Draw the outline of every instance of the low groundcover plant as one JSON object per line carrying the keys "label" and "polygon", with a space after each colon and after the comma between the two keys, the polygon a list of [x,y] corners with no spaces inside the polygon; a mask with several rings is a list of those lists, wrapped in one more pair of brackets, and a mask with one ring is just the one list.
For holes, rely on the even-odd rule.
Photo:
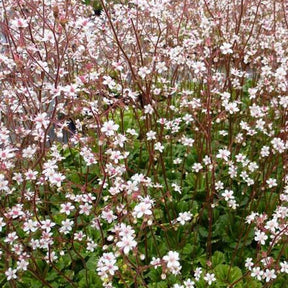
{"label": "low groundcover plant", "polygon": [[0,287],[147,287],[151,288],[234,287],[238,288],[287,287],[288,255],[288,13],[288,3],[277,0],[198,0],[163,0],[93,1],[87,1],[65,0],[1,0],[0,5],[1,19],[0,92]]}

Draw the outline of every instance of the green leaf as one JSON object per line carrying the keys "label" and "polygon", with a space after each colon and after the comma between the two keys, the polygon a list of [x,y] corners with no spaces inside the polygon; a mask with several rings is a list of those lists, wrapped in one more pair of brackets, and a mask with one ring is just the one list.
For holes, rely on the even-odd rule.
{"label": "green leaf", "polygon": [[262,284],[256,280],[254,280],[254,279],[250,277],[246,282],[244,286],[244,288],[261,288],[262,286]]}
{"label": "green leaf", "polygon": [[150,288],[167,288],[168,286],[168,285],[165,281],[161,281],[157,283],[151,283],[147,286]]}
{"label": "green leaf", "polygon": [[223,264],[225,260],[225,256],[222,252],[218,251],[217,251],[213,254],[212,259],[212,263],[214,268],[215,267],[220,264]]}
{"label": "green leaf", "polygon": [[185,245],[183,249],[183,253],[184,255],[188,255],[192,253],[193,249],[193,245],[189,243]]}
{"label": "green leaf", "polygon": [[87,260],[86,266],[88,270],[92,270],[94,271],[96,269],[97,265],[97,257],[95,256],[91,256],[88,261]]}
{"label": "green leaf", "polygon": [[[219,264],[214,269],[217,280],[228,285],[228,284],[232,284],[234,282],[238,280],[242,277],[242,273],[240,268],[236,266],[237,267],[230,267],[229,265]],[[241,281],[237,283],[238,284],[233,287],[235,288],[242,288],[243,286],[243,282],[241,279]]]}

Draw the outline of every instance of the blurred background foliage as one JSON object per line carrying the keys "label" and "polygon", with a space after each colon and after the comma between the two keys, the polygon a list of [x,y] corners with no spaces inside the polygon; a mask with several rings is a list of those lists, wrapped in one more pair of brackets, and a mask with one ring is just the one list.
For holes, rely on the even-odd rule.
{"label": "blurred background foliage", "polygon": [[[95,14],[100,16],[102,9],[101,1],[99,0],[84,0],[84,1],[86,5],[90,5],[93,6]],[[128,1],[125,0],[108,0],[107,3],[124,3]]]}

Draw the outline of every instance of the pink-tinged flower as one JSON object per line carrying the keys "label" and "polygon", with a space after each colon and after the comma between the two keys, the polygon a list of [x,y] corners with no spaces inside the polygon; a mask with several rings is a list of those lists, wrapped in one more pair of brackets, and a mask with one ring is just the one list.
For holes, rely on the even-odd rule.
{"label": "pink-tinged flower", "polygon": [[266,233],[259,230],[256,230],[254,240],[261,244],[261,245],[265,245],[265,242],[268,238],[269,237],[265,234]]}
{"label": "pink-tinged flower", "polygon": [[[23,182],[23,178],[21,173],[15,173],[12,175],[14,175],[12,179],[17,182],[18,185],[22,183]],[[0,189],[1,191],[1,187]]]}
{"label": "pink-tinged flower", "polygon": [[50,120],[46,117],[48,116],[46,112],[42,113],[37,114],[37,115],[33,120],[36,124],[36,129],[38,129],[42,127],[47,128],[50,122]]}
{"label": "pink-tinged flower", "polygon": [[38,228],[38,222],[36,221],[31,220],[33,219],[28,219],[25,223],[24,221],[23,227],[23,231],[28,232],[28,233],[31,232],[35,232]]}
{"label": "pink-tinged flower", "polygon": [[30,169],[25,173],[26,179],[27,180],[36,180],[37,177],[36,177],[38,173],[37,171],[34,171]]}
{"label": "pink-tinged flower", "polygon": [[79,213],[82,214],[84,214],[88,216],[89,215],[92,208],[92,205],[91,205],[87,203],[83,204],[82,203],[79,207],[80,209]]}
{"label": "pink-tinged flower", "polygon": [[116,260],[117,262],[116,256],[112,253],[104,253],[100,258],[97,264],[97,270],[98,274],[101,278],[103,280],[109,277],[110,276],[114,276],[115,272],[118,270],[118,266],[116,264]]}
{"label": "pink-tinged flower", "polygon": [[118,218],[114,215],[112,210],[103,210],[101,216],[101,218],[105,220],[109,223],[111,223],[116,219]]}
{"label": "pink-tinged flower", "polygon": [[152,259],[150,263],[153,267],[154,265],[155,270],[156,268],[161,266],[161,259],[159,258],[152,257]]}
{"label": "pink-tinged flower", "polygon": [[222,159],[226,161],[228,161],[229,158],[231,153],[230,152],[229,150],[225,149],[219,149],[218,154],[217,153],[216,158]]}
{"label": "pink-tinged flower", "polygon": [[153,214],[152,213],[151,208],[152,208],[151,204],[147,204],[147,203],[142,202],[135,206],[133,213],[133,216],[137,218],[140,218],[144,216],[145,215],[149,216]]}
{"label": "pink-tinged flower", "polygon": [[65,213],[66,215],[70,215],[71,211],[72,211],[76,208],[70,203],[72,202],[68,202],[60,205],[61,207],[60,213]]}
{"label": "pink-tinged flower", "polygon": [[12,244],[16,239],[17,241],[18,237],[16,233],[17,232],[11,232],[11,234],[10,232],[4,240],[5,243]]}
{"label": "pink-tinged flower", "polygon": [[49,219],[42,221],[41,225],[41,229],[44,230],[49,233],[51,230],[54,225],[55,227],[55,223],[53,222]]}
{"label": "pink-tinged flower", "polygon": [[201,163],[194,163],[192,166],[192,171],[198,173],[203,167]]}
{"label": "pink-tinged flower", "polygon": [[200,73],[201,75],[201,73],[206,71],[205,63],[200,61],[196,61],[192,63],[192,67],[194,72],[196,75]]}
{"label": "pink-tinged flower", "polygon": [[50,263],[56,261],[58,258],[58,256],[57,256],[55,251],[49,252],[49,250],[46,254],[45,258],[44,256],[44,261],[45,259],[47,263]]}
{"label": "pink-tinged flower", "polygon": [[62,174],[59,172],[55,172],[49,177],[49,181],[52,185],[56,185],[59,189],[61,186],[63,181],[66,177]]}
{"label": "pink-tinged flower", "polygon": [[123,236],[119,242],[117,242],[116,246],[123,250],[124,254],[126,254],[127,255],[133,248],[137,246],[137,243],[132,236]]}
{"label": "pink-tinged flower", "polygon": [[259,280],[260,281],[262,280],[264,272],[262,271],[260,267],[253,267],[251,272],[251,276]]}
{"label": "pink-tinged flower", "polygon": [[110,120],[106,122],[102,125],[101,132],[105,134],[107,136],[114,136],[116,131],[118,130],[119,126],[119,125],[114,123],[114,121]]}
{"label": "pink-tinged flower", "polygon": [[240,111],[238,107],[236,102],[235,101],[233,102],[227,103],[225,106],[225,110],[230,114],[234,114]]}
{"label": "pink-tinged flower", "polygon": [[273,269],[266,269],[263,276],[265,278],[266,282],[270,282],[272,280],[277,278],[276,273],[275,275],[275,270]]}
{"label": "pink-tinged flower", "polygon": [[23,204],[18,204],[14,206],[4,215],[9,218],[15,219],[19,217],[24,215],[23,208]]}
{"label": "pink-tinged flower", "polygon": [[28,23],[26,19],[22,18],[18,18],[16,19],[15,19],[11,21],[11,25],[14,29],[17,28],[24,28],[28,27]]}
{"label": "pink-tinged flower", "polygon": [[17,262],[17,271],[27,271],[27,270],[29,263],[27,260],[23,259],[22,259],[18,261]]}
{"label": "pink-tinged flower", "polygon": [[16,276],[17,270],[18,269],[13,269],[10,267],[6,272],[5,270],[5,274],[6,276],[8,281],[13,279],[17,279],[17,274]]}
{"label": "pink-tinged flower", "polygon": [[225,201],[233,200],[234,198],[234,194],[233,190],[228,190],[226,189],[222,194],[223,198],[224,196]]}
{"label": "pink-tinged flower", "polygon": [[81,231],[74,234],[74,240],[82,241],[86,236],[86,235]]}
{"label": "pink-tinged flower", "polygon": [[117,231],[120,237],[135,237],[133,236],[135,232],[133,228],[129,225],[127,225],[123,223],[122,223],[119,225],[115,226],[115,233],[117,233]]}

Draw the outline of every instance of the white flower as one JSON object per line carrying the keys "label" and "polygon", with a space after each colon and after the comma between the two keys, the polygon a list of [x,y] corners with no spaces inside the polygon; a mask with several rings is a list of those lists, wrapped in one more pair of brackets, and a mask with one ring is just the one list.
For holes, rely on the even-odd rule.
{"label": "white flower", "polygon": [[171,186],[172,186],[174,191],[180,193],[178,194],[182,194],[181,187],[175,183],[172,183]]}
{"label": "white flower", "polygon": [[178,165],[176,164],[181,164],[182,163],[182,159],[178,158],[177,158],[173,160],[173,164]]}
{"label": "white flower", "polygon": [[152,105],[148,104],[149,105],[145,105],[144,108],[144,112],[145,114],[149,114],[152,115],[153,113],[153,109]]}
{"label": "white flower", "polygon": [[111,223],[116,219],[118,218],[114,215],[112,210],[103,210],[101,216],[101,218],[105,220],[109,223]]}
{"label": "white flower", "polygon": [[216,281],[215,274],[211,273],[207,273],[204,277],[204,280],[208,283],[209,287],[212,283],[212,282]]}
{"label": "white flower", "polygon": [[263,146],[261,149],[260,153],[261,157],[265,157],[269,156],[270,152],[269,151],[269,147],[267,146]]}
{"label": "white flower", "polygon": [[144,216],[142,215],[152,215],[151,206],[151,204],[143,202],[142,202],[135,206],[133,213],[133,216],[137,218],[140,218]]}
{"label": "white flower", "polygon": [[196,281],[199,281],[200,277],[202,273],[202,269],[203,268],[199,267],[195,269],[194,276]]}
{"label": "white flower", "polygon": [[140,67],[138,73],[139,76],[143,79],[145,79],[146,76],[152,72],[148,69],[148,68],[144,66],[145,67]]}
{"label": "white flower", "polygon": [[159,73],[161,73],[168,70],[168,68],[166,66],[165,62],[159,62],[156,64],[156,68]]}
{"label": "white flower", "polygon": [[2,232],[2,228],[6,226],[6,223],[5,223],[3,218],[1,216],[0,219],[0,232]]}
{"label": "white flower", "polygon": [[192,167],[192,171],[198,173],[203,167],[201,163],[194,163]]}
{"label": "white flower", "polygon": [[163,152],[164,148],[164,146],[159,142],[157,142],[156,144],[155,142],[154,149],[160,152],[161,154]]}
{"label": "white flower", "polygon": [[62,226],[59,230],[60,233],[67,234],[72,230],[73,222],[72,220],[67,219],[65,220],[64,220],[61,222]]}
{"label": "white flower", "polygon": [[253,261],[252,263],[252,258],[247,258],[245,261],[245,267],[249,270],[251,270],[254,265]]}
{"label": "white flower", "polygon": [[215,188],[218,192],[218,190],[222,190],[224,187],[224,183],[221,181],[217,181],[215,184]]}
{"label": "white flower", "polygon": [[186,222],[191,220],[192,219],[192,215],[191,212],[184,212],[182,213],[180,212],[178,217],[177,220],[181,225],[184,225]]}
{"label": "white flower", "polygon": [[261,245],[265,245],[265,241],[269,238],[268,237],[265,233],[260,231],[261,230],[256,230],[254,240],[261,243]]}
{"label": "white flower", "polygon": [[179,284],[175,284],[174,283],[173,288],[184,288],[184,286]]}
{"label": "white flower", "polygon": [[55,223],[53,222],[49,219],[42,221],[41,225],[41,229],[47,231],[45,232],[50,232],[52,227],[55,226]]}
{"label": "white flower", "polygon": [[225,106],[225,109],[228,113],[232,115],[233,114],[239,112],[239,108],[237,107],[237,103],[235,102],[229,102],[231,103],[227,103]]}
{"label": "white flower", "polygon": [[185,146],[192,147],[194,142],[195,142],[195,140],[191,138],[185,137],[187,136],[182,136],[182,138],[178,141],[181,143]]}
{"label": "white flower", "polygon": [[183,282],[185,287],[186,288],[194,288],[195,286],[194,287],[195,283],[195,282],[190,279],[187,279],[187,280]]}
{"label": "white flower", "polygon": [[26,260],[24,259],[20,259],[22,260],[17,261],[17,271],[22,271],[20,270],[25,271],[26,271],[29,264],[30,263]]}
{"label": "white flower", "polygon": [[97,245],[93,240],[89,239],[88,238],[87,246],[86,250],[91,252],[95,252],[94,251],[97,246]]}
{"label": "white flower", "polygon": [[225,201],[233,200],[234,198],[234,194],[233,190],[228,190],[226,189],[222,194],[223,198],[224,196]]}
{"label": "white flower", "polygon": [[221,47],[220,48],[220,49],[222,53],[222,54],[226,55],[227,54],[231,54],[233,53],[232,46],[231,44],[226,42],[227,43],[223,43]]}
{"label": "white flower", "polygon": [[266,180],[266,184],[267,183],[269,188],[276,187],[277,186],[277,182],[276,179],[272,178],[270,178]]}
{"label": "white flower", "polygon": [[28,23],[26,19],[22,18],[18,18],[16,19],[15,19],[11,21],[11,25],[14,29],[17,28],[24,28],[28,27]]}
{"label": "white flower", "polygon": [[6,243],[12,244],[14,241],[18,239],[18,235],[17,237],[16,232],[12,232],[8,234],[4,241]]}
{"label": "white flower", "polygon": [[278,152],[279,153],[283,153],[285,151],[286,147],[285,143],[281,138],[277,137],[275,138],[271,141],[271,145],[272,144],[274,150]]}
{"label": "white flower", "polygon": [[175,251],[169,251],[168,254],[163,257],[163,259],[166,263],[168,270],[170,270],[172,274],[178,274],[180,272],[181,266],[179,260],[179,253]]}
{"label": "white flower", "polygon": [[112,253],[104,253],[100,258],[97,264],[97,270],[98,274],[101,278],[103,280],[107,278],[108,278],[109,275],[113,276],[118,269],[116,262],[117,261],[115,255]]}
{"label": "white flower", "polygon": [[192,63],[192,67],[194,71],[195,74],[202,73],[200,72],[205,72],[206,70],[205,63],[203,62],[197,61]]}
{"label": "white flower", "polygon": [[280,272],[288,274],[288,262],[286,261],[282,261],[284,262],[280,262],[280,266],[281,268]]}
{"label": "white flower", "polygon": [[156,132],[151,130],[150,131],[146,133],[147,139],[148,140],[155,140],[156,138]]}
{"label": "white flower", "polygon": [[154,265],[155,270],[156,268],[161,266],[161,259],[159,258],[152,257],[152,259],[150,263],[153,267]]}
{"label": "white flower", "polygon": [[222,159],[226,161],[228,161],[228,159],[230,155],[231,154],[229,150],[225,149],[219,149],[218,154],[217,153],[216,158]]}
{"label": "white flower", "polygon": [[92,208],[92,205],[90,205],[87,203],[79,205],[80,210],[79,213],[80,214],[84,214],[88,216],[89,216],[90,212]]}

